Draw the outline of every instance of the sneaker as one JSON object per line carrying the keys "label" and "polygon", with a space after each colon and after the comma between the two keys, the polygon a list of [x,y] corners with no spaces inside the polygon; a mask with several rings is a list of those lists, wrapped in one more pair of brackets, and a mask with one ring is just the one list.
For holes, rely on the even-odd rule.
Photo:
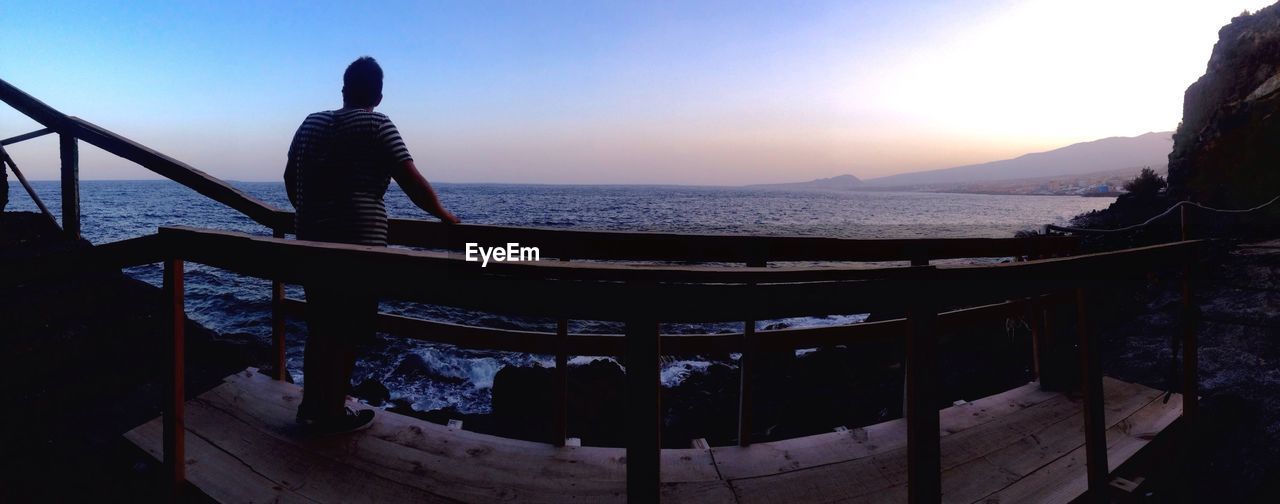
{"label": "sneaker", "polygon": [[374,411],[370,409],[356,411],[346,407],[343,415],[329,418],[312,418],[304,416],[300,413],[295,419],[309,435],[330,435],[348,433],[360,430],[370,426],[374,417]]}

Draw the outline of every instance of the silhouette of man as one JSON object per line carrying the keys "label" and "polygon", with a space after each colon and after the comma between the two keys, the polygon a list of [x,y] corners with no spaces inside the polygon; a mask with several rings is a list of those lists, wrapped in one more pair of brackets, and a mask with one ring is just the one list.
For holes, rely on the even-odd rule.
{"label": "silhouette of man", "polygon": [[[419,172],[396,127],[386,115],[372,111],[382,100],[383,72],[376,60],[365,55],[348,65],[343,77],[343,108],[310,114],[296,132],[290,147],[284,177],[288,196],[295,209],[297,239],[376,246],[387,246],[388,221],[383,197],[393,177],[414,204],[449,224],[460,222],[439,201],[432,187]],[[367,426],[374,417],[373,410],[354,411],[344,406],[359,345],[373,339],[378,299],[358,286],[377,279],[335,279],[341,272],[316,272],[306,283],[308,338],[304,354],[304,395],[297,413],[297,422],[317,433],[347,432]]]}

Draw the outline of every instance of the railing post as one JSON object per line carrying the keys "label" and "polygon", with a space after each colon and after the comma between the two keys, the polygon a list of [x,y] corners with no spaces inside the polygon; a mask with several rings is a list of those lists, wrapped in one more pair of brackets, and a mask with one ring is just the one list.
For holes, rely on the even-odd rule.
{"label": "railing post", "polygon": [[1045,322],[1044,317],[1044,307],[1042,301],[1042,296],[1037,294],[1032,296],[1029,300],[1031,335],[1031,343],[1033,371],[1033,377],[1038,382],[1041,377],[1041,354],[1043,350],[1042,343]]}
{"label": "railing post", "polygon": [[1088,488],[1087,499],[1092,502],[1107,502],[1108,498],[1107,482],[1109,471],[1107,449],[1105,434],[1105,417],[1099,343],[1095,332],[1089,327],[1088,308],[1088,289],[1080,286],[1077,290],[1077,325],[1080,349],[1085,443],[1085,453]]}
{"label": "railing post", "polygon": [[[745,320],[741,356],[739,360],[740,380],[738,419],[738,445],[744,447],[751,445],[751,439],[753,399],[753,378],[757,361],[756,320]],[[765,267],[768,263],[761,259],[753,259],[747,262],[747,267]]]}
{"label": "railing post", "polygon": [[1190,232],[1188,218],[1189,220],[1188,205],[1184,203],[1180,207],[1180,237],[1181,241],[1185,241],[1189,239]]}
{"label": "railing post", "polygon": [[64,132],[59,135],[60,141],[61,174],[62,226],[65,233],[73,239],[80,239],[80,218],[78,172],[78,150],[76,138],[68,133]]}
{"label": "railing post", "polygon": [[[915,248],[908,251],[911,266],[916,267],[927,266],[930,262],[926,253],[922,248]],[[903,368],[904,378],[902,390],[902,399],[901,408],[905,417],[909,408],[908,399],[908,380],[907,376],[910,372],[910,362],[903,362]]]}
{"label": "railing post", "polygon": [[660,440],[661,424],[660,383],[660,351],[658,322],[650,320],[632,320],[625,323],[625,360],[627,387],[627,433],[626,450],[627,500],[632,503],[650,503],[659,501],[661,447]]}
{"label": "railing post", "polygon": [[185,431],[184,420],[185,398],[185,345],[184,328],[185,322],[184,299],[183,262],[178,259],[169,259],[164,262],[163,287],[166,297],[164,309],[165,327],[162,333],[167,360],[166,387],[163,416],[163,464],[172,496],[176,497],[182,492],[185,479]]}
{"label": "railing post", "polygon": [[[565,446],[568,436],[568,411],[568,319],[561,318],[557,320],[556,365],[554,373],[554,383],[553,422],[551,435],[553,444],[558,447]],[[567,262],[568,258],[561,258],[561,262]]]}
{"label": "railing post", "polygon": [[755,371],[756,349],[755,320],[747,320],[744,325],[744,329],[741,355],[739,360],[740,380],[738,418],[738,445],[744,447],[751,445],[752,391],[752,377]]}
{"label": "railing post", "polygon": [[[275,355],[275,369],[274,378],[283,382],[288,376],[286,360],[286,320],[284,283],[278,280],[272,280],[272,338]],[[274,238],[285,238],[284,229],[277,228],[273,232]]]}
{"label": "railing post", "polygon": [[1196,255],[1194,250],[1191,250],[1184,265],[1181,289],[1183,366],[1183,408],[1182,415],[1188,433],[1192,433],[1198,406],[1198,355],[1197,326],[1199,319],[1199,311],[1195,301],[1193,287],[1193,272]]}
{"label": "railing post", "polygon": [[[56,219],[43,202],[5,149],[0,144],[0,162],[6,163],[34,203],[41,212],[45,216],[56,225],[59,225]],[[0,172],[3,172],[3,166],[0,166]]]}
{"label": "railing post", "polygon": [[906,393],[905,415],[907,422],[908,501],[913,504],[941,502],[941,460],[939,430],[940,425],[936,373],[938,345],[936,330],[937,308],[929,293],[915,299],[908,312],[905,383]]}

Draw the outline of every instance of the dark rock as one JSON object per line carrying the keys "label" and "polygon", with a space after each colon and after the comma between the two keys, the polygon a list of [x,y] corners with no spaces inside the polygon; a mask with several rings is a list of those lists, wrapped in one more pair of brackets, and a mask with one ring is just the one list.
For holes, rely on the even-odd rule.
{"label": "dark rock", "polygon": [[390,390],[379,381],[372,379],[366,379],[352,388],[351,395],[367,402],[372,405],[380,405],[390,400]]}
{"label": "dark rock", "polygon": [[[903,345],[895,343],[870,343],[852,348],[838,347],[818,349],[796,358],[794,352],[779,352],[757,355],[751,368],[754,379],[751,414],[752,439],[759,442],[829,432],[837,426],[858,427],[901,417]],[[942,373],[944,385],[940,408],[957,399],[975,399],[1024,384],[1030,379],[1030,344],[1026,330],[1008,331],[1003,324],[993,324],[944,339]],[[718,361],[702,372],[693,372],[677,386],[662,390],[663,445],[671,448],[688,447],[691,439],[705,438],[713,445],[729,445],[737,443],[740,374],[736,362]],[[618,365],[605,359],[569,369],[569,436],[582,438],[584,445],[621,446],[624,440],[621,435],[626,413],[624,372]],[[496,434],[546,442],[551,431],[553,370],[540,367],[504,367],[494,379],[492,424]]]}
{"label": "dark rock", "polygon": [[[0,463],[0,502],[160,502],[165,500],[157,484],[160,466],[122,437],[123,433],[158,415],[166,361],[162,341],[163,304],[160,289],[111,270],[88,267],[73,276],[43,278],[19,284],[8,282],[14,269],[22,267],[21,259],[82,250],[88,242],[67,240],[48,219],[39,213],[7,213],[0,215],[0,271],[0,333],[0,392],[20,406],[0,421],[0,442],[5,455]],[[258,338],[217,334],[189,320],[185,325],[187,392],[192,397],[222,383],[224,377],[250,366],[262,367],[266,362],[253,357],[271,352]],[[74,485],[64,475],[75,474]]]}
{"label": "dark rock", "polygon": [[1229,206],[1253,206],[1280,193],[1280,143],[1274,142],[1280,132],[1280,60],[1280,6],[1273,5],[1250,15],[1238,16],[1220,30],[1204,75],[1188,88],[1185,94],[1183,120],[1174,136],[1174,146],[1169,158],[1169,186],[1174,199],[1190,198],[1206,203]]}
{"label": "dark rock", "polygon": [[711,445],[731,445],[736,443],[739,384],[739,372],[737,368],[723,363],[716,363],[709,367],[705,373],[693,373],[676,387],[663,390],[661,398],[664,417],[663,441],[667,447],[688,448],[692,439],[706,438]]}
{"label": "dark rock", "polygon": [[[619,365],[609,360],[596,360],[586,365],[569,367],[568,429],[570,437],[580,437],[585,445],[622,446],[621,428],[624,412],[624,375]],[[494,421],[498,429],[520,438],[545,441],[551,439],[553,412],[553,369],[538,367],[520,367],[506,366],[496,374],[494,380],[492,406]]]}
{"label": "dark rock", "polygon": [[[1183,118],[1176,131],[1168,165],[1168,191],[1156,197],[1142,198],[1131,195],[1122,196],[1107,210],[1078,217],[1073,223],[1076,227],[1113,228],[1139,223],[1165,210],[1174,202],[1187,199],[1220,208],[1237,209],[1256,207],[1280,194],[1280,132],[1280,5],[1272,5],[1256,12],[1235,17],[1219,31],[1219,39],[1212,50],[1205,73],[1184,94]],[[1263,211],[1247,214],[1219,214],[1191,208],[1189,218],[1191,235],[1195,237],[1274,237],[1279,230],[1275,224],[1280,216],[1280,204]],[[1172,215],[1146,230],[1086,239],[1085,250],[1113,249],[1170,240],[1179,236],[1179,215]]]}

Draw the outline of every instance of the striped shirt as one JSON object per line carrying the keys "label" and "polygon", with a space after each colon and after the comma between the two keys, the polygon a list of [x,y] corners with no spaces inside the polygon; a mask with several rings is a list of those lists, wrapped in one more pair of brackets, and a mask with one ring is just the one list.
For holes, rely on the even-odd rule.
{"label": "striped shirt", "polygon": [[394,124],[384,114],[358,109],[316,112],[308,116],[297,131],[290,146],[285,174],[286,187],[296,211],[296,232],[299,239],[381,246],[387,245],[387,217],[383,198],[394,167],[412,158]]}

